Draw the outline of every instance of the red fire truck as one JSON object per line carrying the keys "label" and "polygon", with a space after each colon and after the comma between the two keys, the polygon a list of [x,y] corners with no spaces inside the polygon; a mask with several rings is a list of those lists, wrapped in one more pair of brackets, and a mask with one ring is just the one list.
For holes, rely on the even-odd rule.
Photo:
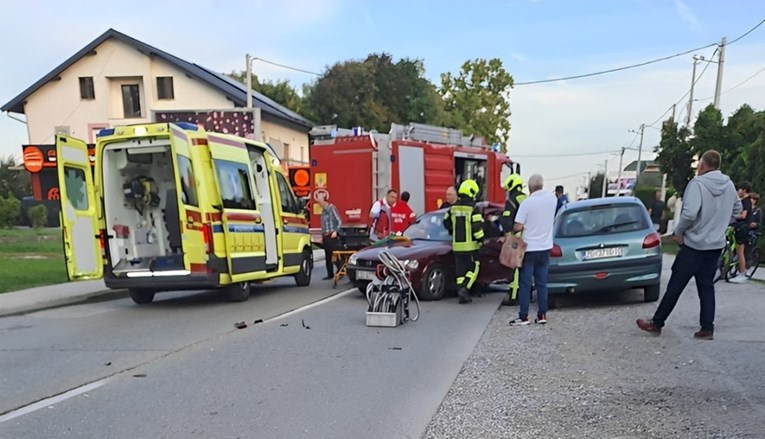
{"label": "red fire truck", "polygon": [[406,125],[392,124],[390,133],[384,134],[359,128],[343,129],[332,125],[318,126],[311,131],[310,166],[311,181],[310,222],[317,243],[320,239],[320,219],[321,209],[315,201],[322,195],[338,207],[345,228],[367,228],[370,222],[369,214],[374,201],[382,199],[390,188],[411,193],[409,204],[418,215],[438,209],[449,186],[458,186],[465,179],[474,179],[482,189],[478,198],[503,204],[506,196],[500,184],[510,172],[520,172],[520,166],[505,155],[487,146],[483,137],[463,135],[460,130],[413,123]]}

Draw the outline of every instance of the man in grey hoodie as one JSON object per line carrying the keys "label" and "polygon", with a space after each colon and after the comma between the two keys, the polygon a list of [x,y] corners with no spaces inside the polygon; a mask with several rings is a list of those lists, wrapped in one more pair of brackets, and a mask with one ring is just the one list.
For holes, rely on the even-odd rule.
{"label": "man in grey hoodie", "polygon": [[735,187],[729,177],[719,171],[721,155],[712,149],[704,153],[698,163],[697,176],[688,183],[683,195],[682,211],[673,237],[680,247],[679,251],[672,266],[672,273],[665,293],[659,306],[651,320],[637,319],[637,325],[641,329],[658,335],[675,306],[681,294],[691,278],[695,277],[700,301],[700,323],[701,329],[694,334],[696,339],[712,340],[714,331],[715,293],[713,280],[720,254],[725,245],[725,231],[732,219],[740,214],[742,207]]}

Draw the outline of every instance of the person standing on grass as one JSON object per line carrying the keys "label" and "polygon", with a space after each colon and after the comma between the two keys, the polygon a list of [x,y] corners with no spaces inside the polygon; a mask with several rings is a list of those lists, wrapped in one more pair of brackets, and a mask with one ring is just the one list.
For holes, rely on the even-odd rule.
{"label": "person standing on grass", "polygon": [[700,302],[700,330],[693,334],[696,339],[712,340],[714,332],[715,298],[714,278],[720,254],[726,243],[725,232],[732,219],[739,216],[742,210],[742,206],[734,185],[728,176],[720,172],[721,155],[716,151],[708,150],[702,156],[697,167],[697,175],[688,184],[683,194],[683,201],[680,218],[674,229],[674,240],[680,247],[672,267],[672,272],[664,295],[651,320],[637,319],[637,326],[642,330],[659,335],[666,321],[691,278],[695,278]]}

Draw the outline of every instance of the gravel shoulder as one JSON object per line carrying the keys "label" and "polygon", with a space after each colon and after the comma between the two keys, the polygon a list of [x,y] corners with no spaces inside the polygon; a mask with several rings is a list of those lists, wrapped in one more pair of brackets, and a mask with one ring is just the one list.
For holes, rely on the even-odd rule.
{"label": "gravel shoulder", "polygon": [[660,338],[640,331],[634,324],[636,318],[650,316],[657,303],[643,304],[640,291],[628,291],[617,295],[568,298],[560,301],[560,308],[548,313],[548,326],[508,327],[508,321],[517,316],[517,307],[501,308],[495,315],[424,433],[423,438],[752,438],[765,438],[765,322],[761,317],[765,311],[765,287],[753,282],[745,285],[717,284],[717,327],[714,341],[696,341],[691,336],[697,328],[698,306],[695,284],[691,281]]}

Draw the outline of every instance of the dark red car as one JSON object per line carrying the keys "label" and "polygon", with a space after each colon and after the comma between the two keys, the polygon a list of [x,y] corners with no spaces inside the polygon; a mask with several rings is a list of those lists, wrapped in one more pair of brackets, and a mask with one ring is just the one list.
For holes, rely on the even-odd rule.
{"label": "dark red car", "polygon": [[[455,264],[452,249],[452,239],[442,223],[446,208],[421,215],[403,234],[408,240],[394,241],[387,245],[363,249],[351,256],[347,269],[348,276],[355,286],[364,293],[368,284],[377,277],[379,261],[378,253],[388,248],[394,256],[403,262],[410,271],[412,284],[420,300],[440,300],[448,294],[456,292]],[[477,283],[479,287],[498,281],[509,281],[512,271],[498,262],[501,244],[498,240],[502,235],[497,222],[503,210],[503,205],[480,201],[477,206],[482,210],[485,221],[484,228],[486,237],[480,252],[480,268]]]}

